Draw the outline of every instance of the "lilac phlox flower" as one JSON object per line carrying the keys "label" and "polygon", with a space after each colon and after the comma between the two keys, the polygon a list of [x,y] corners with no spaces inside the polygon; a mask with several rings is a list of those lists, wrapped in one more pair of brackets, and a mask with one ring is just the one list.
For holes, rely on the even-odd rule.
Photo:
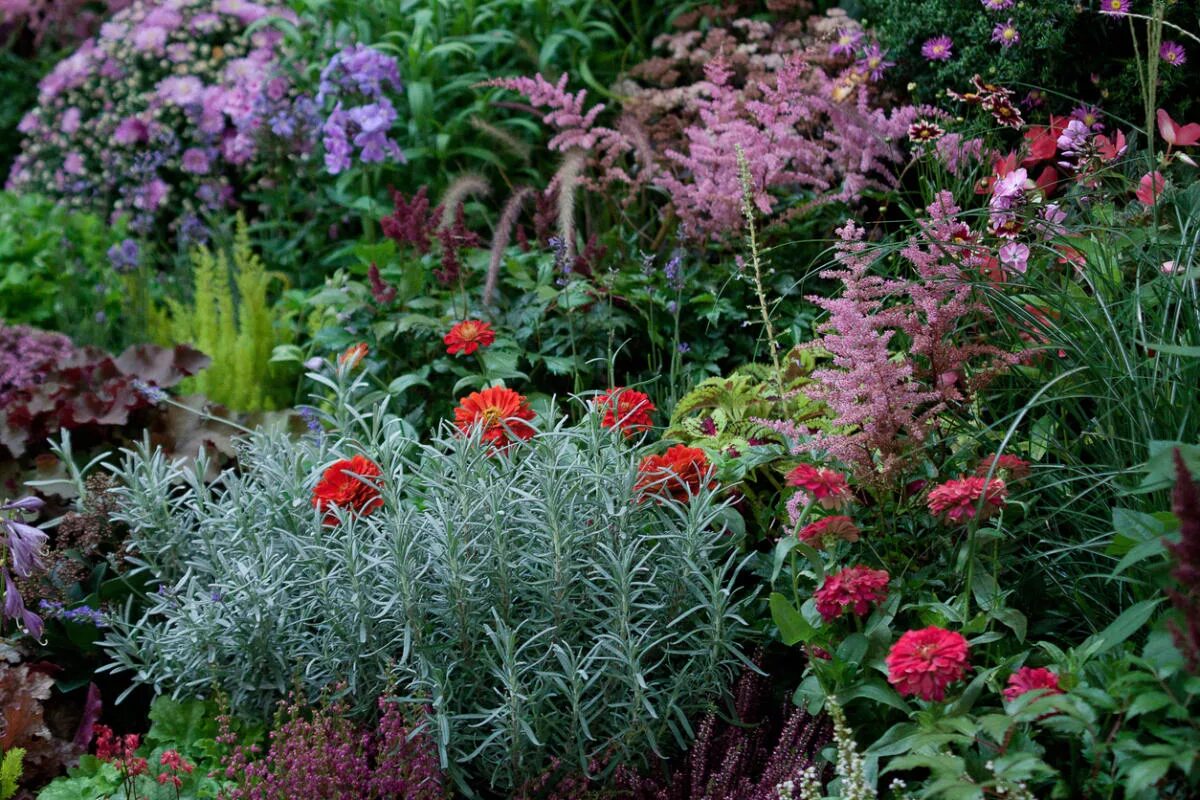
{"label": "lilac phlox flower", "polygon": [[950,59],[953,54],[952,52],[953,42],[950,36],[944,35],[940,35],[929,39],[924,42],[921,48],[921,53],[924,58],[931,61],[945,61]]}
{"label": "lilac phlox flower", "polygon": [[829,56],[853,56],[856,48],[864,36],[862,31],[854,30],[850,30],[839,28],[834,43],[830,45]]}
{"label": "lilac phlox flower", "polygon": [[[1081,121],[1077,119],[1071,119],[1058,138],[1056,143],[1059,151],[1065,156],[1070,158],[1081,152],[1086,148],[1090,132],[1087,126]],[[1074,166],[1069,162],[1059,162],[1063,166]]]}
{"label": "lilac phlox flower", "polygon": [[1066,219],[1068,214],[1055,203],[1049,203],[1039,213],[1040,221],[1038,226],[1044,238],[1062,235],[1067,231],[1063,223]]}
{"label": "lilac phlox flower", "polygon": [[1027,263],[1030,251],[1027,245],[1011,241],[999,248],[999,260],[1005,267],[1023,274],[1027,271]]}
{"label": "lilac phlox flower", "polygon": [[992,187],[992,194],[989,205],[993,211],[1007,211],[1011,209],[1022,199],[1028,177],[1027,172],[1024,168],[1017,168],[997,180]]}
{"label": "lilac phlox flower", "polygon": [[1175,67],[1183,66],[1187,61],[1186,50],[1180,43],[1173,41],[1164,41],[1161,45],[1159,53],[1161,60]]}
{"label": "lilac phlox flower", "polygon": [[856,66],[867,72],[871,81],[877,81],[881,80],[885,71],[896,64],[894,62],[886,60],[887,53],[880,47],[879,43],[874,41],[864,50],[860,59],[856,62]]}
{"label": "lilac phlox flower", "polygon": [[135,270],[138,266],[140,258],[140,249],[137,241],[128,238],[110,247],[106,252],[113,270],[119,273],[127,273]]}
{"label": "lilac phlox flower", "polygon": [[396,59],[370,47],[358,43],[334,55],[321,72],[317,100],[318,105],[324,105],[326,99],[342,92],[356,92],[368,98],[374,99],[382,96],[385,86],[400,92],[402,86]]}
{"label": "lilac phlox flower", "polygon": [[992,32],[992,41],[1000,43],[1005,50],[1020,42],[1020,35],[1014,24],[1013,20],[1010,18],[1003,23],[997,23]]}
{"label": "lilac phlox flower", "polygon": [[360,158],[364,163],[379,163],[389,156],[401,162],[405,159],[396,142],[387,137],[387,132],[391,127],[396,118],[396,112],[390,101],[382,98],[379,102],[355,107],[348,112],[349,120],[356,124],[359,129],[352,142],[361,149]]}

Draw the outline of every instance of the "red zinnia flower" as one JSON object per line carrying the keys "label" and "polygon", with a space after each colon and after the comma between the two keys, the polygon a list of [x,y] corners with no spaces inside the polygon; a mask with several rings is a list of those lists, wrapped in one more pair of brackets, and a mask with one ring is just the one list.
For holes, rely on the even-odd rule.
{"label": "red zinnia flower", "polygon": [[601,425],[606,428],[620,427],[627,437],[650,428],[653,424],[651,414],[656,409],[648,396],[641,392],[621,387],[617,387],[609,390],[595,401],[596,410],[604,409],[604,415]]}
{"label": "red zinnia flower", "polygon": [[1008,680],[1008,687],[1003,691],[1004,699],[1012,701],[1031,691],[1042,690],[1044,695],[1064,694],[1059,685],[1059,678],[1057,674],[1047,668],[1040,668],[1022,667],[1011,675]]}
{"label": "red zinnia flower", "polygon": [[338,356],[338,365],[348,365],[348,369],[354,369],[369,354],[369,346],[364,342],[360,342],[349,347]]}
{"label": "red zinnia flower", "polygon": [[481,347],[487,347],[495,341],[495,334],[488,322],[468,319],[458,323],[442,339],[447,346],[447,354],[454,355],[459,353],[470,355]]}
{"label": "red zinnia flower", "polygon": [[716,488],[716,482],[708,479],[712,470],[704,450],[676,444],[660,455],[650,455],[643,458],[639,465],[639,478],[633,490],[641,495],[656,494],[672,497],[681,502],[686,502],[706,485],[708,489]]}
{"label": "red zinnia flower", "polygon": [[887,587],[890,577],[886,570],[877,570],[862,566],[857,566],[844,569],[836,574],[827,576],[823,584],[815,593],[816,608],[826,622],[834,620],[848,609],[852,609],[854,614],[862,616],[868,613],[870,604],[884,601],[887,596]]}
{"label": "red zinnia flower", "polygon": [[364,479],[376,478],[382,473],[378,466],[362,455],[356,455],[352,458],[339,460],[327,468],[313,490],[312,505],[319,511],[324,512],[323,525],[336,525],[338,520],[334,508],[347,508],[364,515],[371,513],[383,505],[383,500],[377,487],[378,481],[371,483]]}
{"label": "red zinnia flower", "polygon": [[963,635],[935,626],[931,626],[924,629],[905,632],[892,647],[886,659],[889,682],[903,695],[914,695],[926,700],[944,700],[946,686],[963,677],[967,668],[968,644]]}
{"label": "red zinnia flower", "polygon": [[944,515],[952,522],[964,522],[974,518],[976,514],[976,508],[981,497],[984,501],[980,518],[985,519],[1004,505],[1007,494],[1007,487],[1002,479],[994,478],[989,481],[977,476],[949,480],[934,488],[928,496],[927,503],[931,512],[936,515]]}
{"label": "red zinnia flower", "polygon": [[788,485],[797,486],[807,492],[808,496],[827,509],[838,509],[849,503],[852,497],[846,476],[830,469],[814,467],[803,462],[787,474],[786,480]]}
{"label": "red zinnia flower", "polygon": [[860,531],[849,516],[835,515],[819,519],[804,526],[798,533],[798,538],[803,542],[818,548],[827,546],[837,539],[841,539],[848,542],[855,542],[859,540]]}
{"label": "red zinnia flower", "polygon": [[993,470],[993,462],[995,462],[995,474],[1005,470],[1012,479],[1016,480],[1028,476],[1030,472],[1030,463],[1014,455],[1008,454],[1001,455],[998,459],[993,454],[987,456],[981,461],[976,470],[976,475],[985,476]]}
{"label": "red zinnia flower", "polygon": [[535,434],[535,430],[522,421],[534,419],[534,413],[528,405],[524,396],[513,390],[505,387],[492,387],[471,394],[460,400],[460,405],[455,411],[455,426],[464,433],[469,433],[477,424],[482,430],[481,440],[501,449],[511,442],[510,436],[526,441]]}

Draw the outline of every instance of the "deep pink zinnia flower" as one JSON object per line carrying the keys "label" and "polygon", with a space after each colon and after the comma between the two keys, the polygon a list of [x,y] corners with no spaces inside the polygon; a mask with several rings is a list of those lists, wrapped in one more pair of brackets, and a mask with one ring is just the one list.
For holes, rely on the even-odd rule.
{"label": "deep pink zinnia flower", "polygon": [[921,48],[921,53],[924,58],[931,61],[945,61],[950,59],[953,55],[952,51],[953,43],[951,37],[943,34],[925,41]]}
{"label": "deep pink zinnia flower", "polygon": [[1130,5],[1129,0],[1102,0],[1100,7],[1100,13],[1107,16],[1118,17],[1124,16],[1129,13]]}
{"label": "deep pink zinnia flower", "polygon": [[1161,44],[1159,56],[1161,60],[1175,67],[1183,66],[1187,62],[1186,51],[1184,47],[1179,43],[1174,41],[1165,41]]}
{"label": "deep pink zinnia flower", "polygon": [[1020,35],[1014,24],[1013,20],[1010,18],[1003,23],[997,23],[992,32],[992,41],[1000,43],[1005,50],[1020,42]]}
{"label": "deep pink zinnia flower", "polygon": [[1043,694],[1064,694],[1059,685],[1059,676],[1049,669],[1043,668],[1022,667],[1011,675],[1008,680],[1008,687],[1003,691],[1004,699],[1012,701],[1031,691],[1040,690],[1046,690]]}
{"label": "deep pink zinnia flower", "polygon": [[852,496],[846,476],[833,470],[815,467],[803,462],[786,475],[786,484],[801,488],[806,492],[811,502],[815,501],[824,508],[835,509],[843,507],[850,502]]}
{"label": "deep pink zinnia flower", "polygon": [[967,666],[968,644],[963,635],[935,626],[931,626],[924,629],[905,632],[892,647],[886,659],[889,681],[901,695],[914,695],[923,699],[939,701],[944,699],[946,686],[964,677]]}
{"label": "deep pink zinnia flower", "polygon": [[886,570],[877,570],[862,566],[855,566],[826,577],[824,582],[814,595],[817,610],[825,621],[829,622],[840,616],[849,608],[858,616],[864,616],[869,612],[871,603],[882,603],[887,597],[887,587],[890,577]]}
{"label": "deep pink zinnia flower", "polygon": [[943,515],[949,520],[956,523],[965,522],[974,519],[981,497],[983,501],[980,519],[985,519],[1004,505],[1007,491],[1004,481],[996,477],[989,481],[977,476],[971,476],[948,480],[933,489],[928,496],[927,505],[932,513],[939,516]]}
{"label": "deep pink zinnia flower", "polygon": [[819,519],[804,526],[797,534],[801,541],[816,548],[823,548],[839,539],[849,542],[857,542],[861,532],[849,516],[841,515],[833,515]]}
{"label": "deep pink zinnia flower", "polygon": [[998,457],[993,454],[982,459],[976,470],[976,475],[985,476],[990,472],[997,472],[1006,471],[1014,479],[1019,479],[1030,475],[1030,463],[1013,454],[1004,454]]}

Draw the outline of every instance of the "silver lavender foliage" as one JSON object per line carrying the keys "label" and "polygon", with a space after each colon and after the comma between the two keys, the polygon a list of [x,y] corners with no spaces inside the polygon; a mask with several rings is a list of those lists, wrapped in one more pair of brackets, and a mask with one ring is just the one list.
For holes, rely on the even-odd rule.
{"label": "silver lavender foliage", "polygon": [[[591,415],[579,424],[543,419],[541,434],[501,455],[447,428],[429,445],[415,439],[402,422],[378,412],[360,415],[338,402],[340,433],[293,438],[279,432],[258,432],[242,443],[239,467],[206,486],[203,459],[188,469],[147,448],[127,453],[117,476],[136,563],[158,589],[141,618],[114,619],[105,642],[119,668],[160,690],[201,696],[222,689],[237,708],[261,711],[296,684],[313,693],[342,682],[354,700],[365,703],[389,690],[424,701],[444,763],[459,781],[510,789],[535,773],[551,755],[581,766],[605,752],[633,764],[683,745],[692,737],[687,720],[717,698],[745,658],[737,645],[749,632],[734,585],[740,564],[727,522],[734,512],[706,490],[687,503],[636,499],[638,452]],[[310,494],[325,465],[360,451],[383,468],[385,507],[374,514],[323,527]]]}

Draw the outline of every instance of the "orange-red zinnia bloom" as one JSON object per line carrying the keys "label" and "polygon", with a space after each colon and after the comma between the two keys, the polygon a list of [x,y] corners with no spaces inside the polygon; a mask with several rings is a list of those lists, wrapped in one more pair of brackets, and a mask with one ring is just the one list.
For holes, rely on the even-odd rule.
{"label": "orange-red zinnia bloom", "polygon": [[855,542],[859,540],[860,531],[849,516],[841,515],[834,515],[821,518],[804,526],[798,533],[798,538],[803,542],[817,548],[825,547],[839,539],[849,542]]}
{"label": "orange-red zinnia bloom", "polygon": [[474,353],[481,347],[487,347],[495,341],[495,334],[489,323],[478,320],[468,319],[458,323],[442,338],[447,347],[447,354],[454,355],[460,353],[467,355]]}
{"label": "orange-red zinnia bloom", "polygon": [[699,493],[702,487],[715,488],[716,482],[710,479],[711,468],[704,450],[683,445],[674,445],[661,455],[650,455],[643,458],[639,465],[639,477],[634,490],[642,495],[655,494],[673,497],[681,502],[686,502],[693,496]]}
{"label": "orange-red zinnia bloom", "polygon": [[619,427],[627,437],[649,429],[653,424],[651,413],[656,410],[655,406],[647,395],[638,391],[622,387],[610,389],[595,401],[595,408],[605,411],[601,426],[607,428]]}
{"label": "orange-red zinnia bloom", "polygon": [[1031,691],[1042,690],[1044,695],[1059,694],[1064,693],[1060,687],[1058,675],[1049,669],[1043,668],[1022,667],[1011,675],[1008,680],[1008,685],[1003,694],[1006,700],[1012,701]]}
{"label": "orange-red zinnia bloom", "polygon": [[355,369],[360,363],[369,353],[369,346],[364,342],[360,342],[349,347],[338,356],[338,365],[347,365],[349,369]]}
{"label": "orange-red zinnia bloom", "polygon": [[832,621],[849,609],[859,616],[867,615],[871,603],[880,603],[887,598],[887,587],[890,577],[886,570],[876,570],[861,565],[844,569],[835,574],[827,576],[823,584],[814,594],[816,608],[826,622]]}
{"label": "orange-red zinnia bloom", "polygon": [[535,434],[535,430],[523,421],[534,419],[534,413],[528,405],[524,396],[509,388],[496,386],[475,392],[460,400],[460,405],[455,411],[455,426],[464,433],[469,433],[476,425],[481,428],[481,440],[497,447],[505,447],[514,439],[528,440]]}
{"label": "orange-red zinnia bloom", "polygon": [[993,470],[993,462],[995,462],[994,473],[1007,472],[1010,477],[1015,480],[1028,476],[1030,472],[1030,463],[1014,455],[1004,454],[997,458],[993,454],[986,457],[981,461],[976,470],[976,475],[985,476]]}
{"label": "orange-red zinnia bloom", "polygon": [[963,635],[935,626],[930,626],[924,629],[905,632],[892,647],[886,659],[889,681],[901,695],[914,695],[923,699],[940,701],[944,699],[946,686],[963,677],[967,668],[968,644]]}
{"label": "orange-red zinnia bloom", "polygon": [[996,477],[987,482],[983,477],[971,476],[946,481],[933,489],[928,496],[927,503],[931,512],[936,515],[943,515],[949,520],[956,523],[966,522],[974,518],[981,498],[984,498],[980,518],[985,519],[1004,505],[1007,492],[1005,481]]}
{"label": "orange-red zinnia bloom", "polygon": [[788,485],[799,487],[805,491],[809,497],[823,507],[829,509],[838,509],[849,503],[852,497],[846,476],[833,470],[815,467],[806,463],[801,463],[785,476]]}
{"label": "orange-red zinnia bloom", "polygon": [[381,470],[377,465],[362,455],[356,455],[352,458],[339,460],[325,470],[320,480],[313,489],[312,505],[325,514],[323,521],[324,525],[337,525],[337,516],[333,508],[345,508],[364,515],[370,514],[384,504],[378,487]]}

